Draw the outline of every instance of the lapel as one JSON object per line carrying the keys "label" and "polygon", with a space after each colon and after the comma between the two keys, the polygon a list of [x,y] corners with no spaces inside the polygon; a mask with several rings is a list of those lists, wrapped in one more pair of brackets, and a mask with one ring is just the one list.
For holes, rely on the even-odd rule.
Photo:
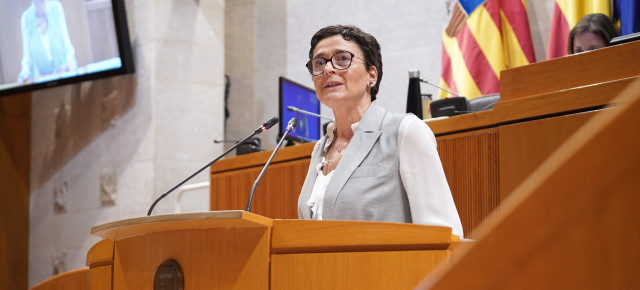
{"label": "lapel", "polygon": [[302,215],[302,219],[311,219],[311,208],[306,205],[306,201],[308,201],[312,192],[317,176],[316,165],[322,161],[323,151],[327,138],[326,134],[324,137],[317,141],[312,154],[310,162],[310,167],[307,174],[299,199],[302,203],[302,205],[299,205],[300,213]]}
{"label": "lapel", "polygon": [[372,103],[360,121],[352,139],[335,171],[334,175],[327,187],[324,200],[323,213],[323,219],[331,219],[337,198],[338,198],[343,187],[357,167],[358,167],[369,153],[381,134],[381,124],[387,111],[374,103]]}

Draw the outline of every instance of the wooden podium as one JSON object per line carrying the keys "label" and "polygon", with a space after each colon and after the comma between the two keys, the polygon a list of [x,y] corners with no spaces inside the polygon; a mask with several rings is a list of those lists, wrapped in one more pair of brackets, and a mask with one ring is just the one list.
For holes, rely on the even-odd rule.
{"label": "wooden podium", "polygon": [[[334,289],[339,288],[404,289],[413,287],[439,263],[449,260],[456,237],[451,235],[451,228],[395,223],[344,221],[276,220],[243,211],[216,211],[209,212],[153,216],[124,220],[93,227],[91,233],[105,239],[94,245],[87,255],[86,287],[77,289],[153,289],[157,268],[165,261],[173,259],[178,263],[183,275],[184,289]],[[164,284],[175,284],[176,277],[166,274],[160,278]],[[57,289],[42,287],[36,289]]]}

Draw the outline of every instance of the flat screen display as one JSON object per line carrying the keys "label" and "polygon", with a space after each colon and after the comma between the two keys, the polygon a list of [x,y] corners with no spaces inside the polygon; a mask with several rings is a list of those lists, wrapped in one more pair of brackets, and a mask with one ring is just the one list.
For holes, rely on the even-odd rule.
{"label": "flat screen display", "polygon": [[314,142],[321,138],[320,131],[321,122],[318,117],[299,112],[295,112],[288,110],[289,105],[311,113],[320,114],[320,103],[317,98],[314,90],[280,76],[279,81],[280,90],[279,97],[280,137],[286,129],[289,120],[294,117],[298,120],[296,128],[287,136],[287,139],[299,142]]}
{"label": "flat screen display", "polygon": [[0,88],[0,96],[114,75],[133,72],[133,62],[123,0],[0,0]]}

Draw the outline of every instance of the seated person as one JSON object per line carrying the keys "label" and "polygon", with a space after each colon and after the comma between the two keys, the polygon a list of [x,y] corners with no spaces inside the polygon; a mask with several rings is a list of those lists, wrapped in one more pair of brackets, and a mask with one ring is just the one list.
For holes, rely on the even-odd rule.
{"label": "seated person", "polygon": [[608,46],[612,38],[619,36],[612,20],[608,16],[598,13],[590,14],[582,18],[570,32],[568,40],[568,53],[571,54],[583,52],[601,48]]}
{"label": "seated person", "polygon": [[317,142],[312,154],[310,166],[298,202],[298,213],[300,219],[349,220],[400,222],[452,227],[452,233],[462,238],[463,230],[436,148],[436,140],[430,128],[415,115],[392,113],[374,103],[383,74],[380,45],[374,37],[353,26],[328,26],[320,30],[312,37],[307,66],[313,80],[317,97],[321,102],[333,110],[335,122],[329,124],[326,135]]}

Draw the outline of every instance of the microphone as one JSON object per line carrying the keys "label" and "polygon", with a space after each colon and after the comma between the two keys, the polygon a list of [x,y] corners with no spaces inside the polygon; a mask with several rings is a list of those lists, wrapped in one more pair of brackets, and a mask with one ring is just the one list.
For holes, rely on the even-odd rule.
{"label": "microphone", "polygon": [[439,86],[432,83],[422,78],[419,78],[420,82],[426,83],[440,89],[445,91],[457,97],[461,97],[461,96],[451,91]]}
{"label": "microphone", "polygon": [[310,112],[303,110],[293,106],[288,106],[287,108],[289,111],[298,112],[309,115],[314,116],[320,118],[324,118],[329,120],[334,121],[334,119],[330,117],[325,116]]}
{"label": "microphone", "polygon": [[297,123],[297,118],[291,118],[284,133],[282,137],[276,146],[273,152],[265,164],[265,165],[257,178],[254,183],[250,193],[246,209],[247,212],[250,212],[250,210],[255,190],[258,184],[261,179],[267,168],[270,164],[273,158],[288,134],[294,129]]}
{"label": "microphone", "polygon": [[270,128],[278,122],[278,117],[273,117],[264,123],[259,127],[251,134],[247,137],[234,145],[215,159],[197,171],[190,176],[156,199],[151,206],[148,211],[147,216],[150,216],[154,208],[159,201],[164,198],[176,189],[201,172],[205,169],[210,167],[214,163],[226,155],[231,151],[248,139],[256,135],[265,131]]}
{"label": "microphone", "polygon": [[495,101],[490,103],[477,110],[478,111],[482,111],[492,106],[498,102],[500,101],[498,100]]}
{"label": "microphone", "polygon": [[[267,130],[273,126],[273,125],[277,124],[279,120],[278,117],[273,117],[264,123],[259,127],[255,130],[253,134],[258,134]],[[247,139],[254,136],[252,135],[248,137],[246,138]],[[241,141],[244,141],[244,138],[243,140]]]}

